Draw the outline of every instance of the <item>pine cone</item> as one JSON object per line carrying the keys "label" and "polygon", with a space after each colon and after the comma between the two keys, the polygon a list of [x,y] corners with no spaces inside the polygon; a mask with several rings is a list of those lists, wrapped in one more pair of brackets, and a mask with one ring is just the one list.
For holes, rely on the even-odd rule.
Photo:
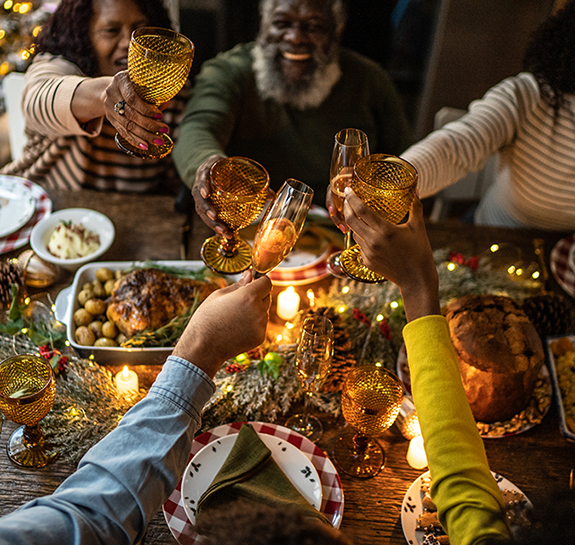
{"label": "pine cone", "polygon": [[17,265],[8,261],[0,263],[0,305],[9,306],[12,300],[12,295],[11,288],[12,284],[16,284],[19,289],[22,285],[22,276],[20,270]]}
{"label": "pine cone", "polygon": [[525,299],[522,305],[522,309],[532,322],[543,341],[548,335],[560,335],[565,334],[571,331],[573,322],[571,306],[564,296],[549,292],[545,292]]}
{"label": "pine cone", "polygon": [[308,316],[313,315],[324,315],[332,322],[334,330],[334,352],[331,369],[330,373],[321,389],[322,392],[336,392],[341,390],[346,377],[349,370],[356,365],[355,357],[350,353],[351,345],[347,332],[342,326],[339,314],[332,307],[320,307],[315,309],[310,309],[304,312],[300,317],[301,322]]}

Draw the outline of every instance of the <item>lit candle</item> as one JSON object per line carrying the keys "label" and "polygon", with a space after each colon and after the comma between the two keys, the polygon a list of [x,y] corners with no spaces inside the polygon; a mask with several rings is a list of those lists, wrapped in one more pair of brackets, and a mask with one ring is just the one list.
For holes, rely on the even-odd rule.
{"label": "lit candle", "polygon": [[278,317],[284,320],[290,320],[296,315],[299,309],[300,301],[300,297],[292,285],[287,288],[287,289],[279,293],[277,299],[277,311]]}
{"label": "lit candle", "polygon": [[116,374],[115,379],[116,385],[119,392],[123,394],[133,393],[137,393],[139,390],[138,376],[133,370],[129,370],[127,366],[124,366],[122,371]]}
{"label": "lit candle", "polygon": [[410,441],[406,458],[410,466],[416,469],[421,469],[427,467],[428,464],[423,441],[423,437],[420,435],[415,437]]}

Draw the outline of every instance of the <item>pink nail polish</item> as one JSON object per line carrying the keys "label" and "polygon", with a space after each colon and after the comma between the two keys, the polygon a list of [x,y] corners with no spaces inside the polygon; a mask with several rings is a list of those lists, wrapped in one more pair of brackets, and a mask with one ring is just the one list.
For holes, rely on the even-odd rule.
{"label": "pink nail polish", "polygon": [[166,127],[161,127],[159,130],[160,133],[164,133],[164,134],[168,133],[169,129]]}
{"label": "pink nail polish", "polygon": [[333,214],[333,208],[334,207],[330,206],[328,208],[329,215],[332,216]]}
{"label": "pink nail polish", "polygon": [[156,113],[152,116],[156,119],[162,119],[163,115],[162,113]]}
{"label": "pink nail polish", "polygon": [[156,139],[153,140],[153,143],[157,145],[161,145],[164,144],[164,140],[156,138]]}
{"label": "pink nail polish", "polygon": [[147,150],[148,148],[147,144],[143,143],[140,143],[138,144],[141,149]]}

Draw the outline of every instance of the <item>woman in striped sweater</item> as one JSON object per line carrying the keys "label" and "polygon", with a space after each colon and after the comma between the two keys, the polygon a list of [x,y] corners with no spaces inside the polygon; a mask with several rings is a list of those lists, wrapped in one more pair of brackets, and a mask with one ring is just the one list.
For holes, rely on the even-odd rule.
{"label": "woman in striped sweater", "polygon": [[505,80],[488,91],[482,99],[472,102],[466,115],[436,131],[407,150],[402,156],[416,167],[419,173],[419,197],[427,197],[454,183],[470,172],[480,169],[491,154],[499,152],[500,156],[496,178],[475,212],[474,221],[478,224],[512,227],[528,227],[561,231],[575,231],[575,0],[570,0],[564,8],[544,22],[534,34],[525,56],[525,72]]}
{"label": "woman in striped sweater", "polygon": [[[153,141],[157,132],[171,133],[172,137],[183,114],[187,97],[187,87],[170,103],[159,108],[143,102],[134,91],[127,75],[127,56],[131,33],[136,27],[151,25],[170,28],[170,20],[161,0],[62,0],[57,9],[38,37],[37,54],[26,73],[26,83],[22,100],[28,140],[22,158],[3,167],[0,173],[25,177],[46,187],[76,190],[82,188],[142,192],[160,187],[175,189],[180,182],[170,157],[160,160],[147,161],[129,156],[118,148],[114,140],[116,131],[144,149]],[[121,100],[127,101],[122,112],[113,106]]]}

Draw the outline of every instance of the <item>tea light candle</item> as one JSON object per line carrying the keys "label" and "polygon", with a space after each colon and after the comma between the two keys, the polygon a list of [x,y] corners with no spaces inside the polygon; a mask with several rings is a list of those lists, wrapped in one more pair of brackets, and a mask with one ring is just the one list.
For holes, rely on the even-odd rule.
{"label": "tea light candle", "polygon": [[300,301],[300,297],[292,285],[287,288],[287,289],[279,293],[277,299],[277,316],[283,320],[290,320],[295,316],[299,309]]}
{"label": "tea light candle", "polygon": [[129,370],[127,366],[124,366],[122,371],[116,374],[115,379],[116,385],[118,390],[121,394],[136,393],[139,391],[139,387],[138,376],[133,370]]}
{"label": "tea light candle", "polygon": [[427,467],[428,464],[426,454],[424,448],[423,437],[419,435],[410,440],[406,459],[410,466],[416,469],[421,469]]}

